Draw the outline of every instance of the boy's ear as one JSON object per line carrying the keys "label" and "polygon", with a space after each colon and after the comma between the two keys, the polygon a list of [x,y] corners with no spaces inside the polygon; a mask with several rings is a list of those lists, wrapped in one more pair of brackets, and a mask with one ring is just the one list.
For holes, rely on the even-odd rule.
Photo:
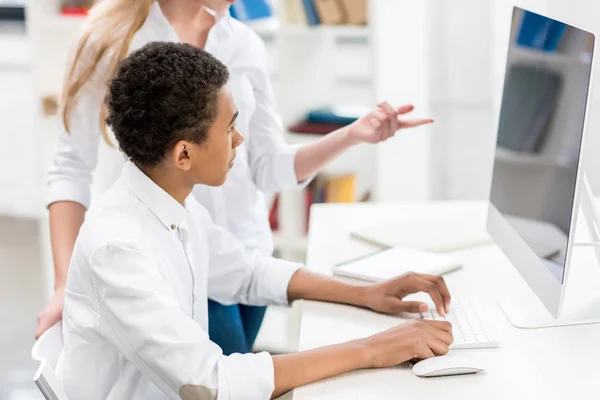
{"label": "boy's ear", "polygon": [[185,140],[181,140],[176,143],[171,152],[170,157],[170,161],[174,167],[187,171],[191,168],[191,144]]}

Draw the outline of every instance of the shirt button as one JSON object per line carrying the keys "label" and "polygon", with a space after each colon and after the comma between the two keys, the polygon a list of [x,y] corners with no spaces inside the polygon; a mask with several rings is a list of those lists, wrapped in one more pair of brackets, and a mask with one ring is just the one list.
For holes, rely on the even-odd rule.
{"label": "shirt button", "polygon": [[172,224],[171,227],[172,230],[175,230],[176,229],[176,225],[174,224]]}

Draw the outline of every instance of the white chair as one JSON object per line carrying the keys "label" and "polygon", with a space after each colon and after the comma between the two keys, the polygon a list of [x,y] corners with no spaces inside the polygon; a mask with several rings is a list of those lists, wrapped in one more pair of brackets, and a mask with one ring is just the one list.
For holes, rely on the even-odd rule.
{"label": "white chair", "polygon": [[55,373],[55,368],[63,346],[62,329],[62,322],[59,322],[53,326],[41,335],[32,348],[32,358],[40,363],[39,367],[34,376],[34,382],[47,400],[68,400],[60,382]]}

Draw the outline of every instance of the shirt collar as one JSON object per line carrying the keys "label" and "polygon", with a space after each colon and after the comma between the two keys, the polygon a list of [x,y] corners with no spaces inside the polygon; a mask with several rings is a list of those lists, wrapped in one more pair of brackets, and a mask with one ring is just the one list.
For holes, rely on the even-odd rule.
{"label": "shirt collar", "polygon": [[[159,36],[162,40],[166,40],[174,42],[180,42],[179,38],[160,8],[158,1],[154,1],[152,5],[147,19],[143,27],[149,29]],[[233,29],[232,17],[228,11],[215,24],[209,33],[209,39],[212,34],[216,34],[220,36],[218,30],[222,27],[228,28],[229,32]]]}
{"label": "shirt collar", "polygon": [[132,192],[161,222],[167,229],[174,230],[184,223],[187,216],[187,209],[155,183],[131,161],[127,161],[123,171],[122,175],[126,183]]}

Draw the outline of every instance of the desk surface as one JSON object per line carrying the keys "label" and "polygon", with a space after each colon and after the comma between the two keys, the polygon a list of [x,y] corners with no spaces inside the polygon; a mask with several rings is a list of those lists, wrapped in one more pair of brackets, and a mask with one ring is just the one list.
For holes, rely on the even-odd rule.
{"label": "desk surface", "polygon": [[[513,327],[495,301],[498,297],[523,290],[527,290],[527,286],[500,250],[494,244],[453,253],[463,261],[463,268],[446,275],[445,279],[454,298],[476,296],[487,304],[493,315],[502,345],[499,349],[456,350],[487,370],[475,375],[454,376],[437,378],[417,378],[407,364],[387,369],[358,371],[296,389],[293,396],[294,400],[313,399],[396,399],[400,398],[423,399],[572,399],[579,395],[594,398],[600,396],[600,324],[535,330],[522,330]],[[484,228],[486,209],[484,203],[466,202],[443,202],[423,204],[395,205],[360,204],[356,205],[319,205],[312,209],[307,265],[309,269],[331,275],[330,265],[371,252],[376,248],[349,237],[351,231],[367,224],[392,222],[420,215],[455,215],[478,219]],[[300,306],[301,322],[299,350],[306,350],[370,335],[403,322],[401,317],[382,315],[347,306],[304,301]],[[590,249],[579,249],[573,255],[572,262],[590,261],[594,255]]]}

